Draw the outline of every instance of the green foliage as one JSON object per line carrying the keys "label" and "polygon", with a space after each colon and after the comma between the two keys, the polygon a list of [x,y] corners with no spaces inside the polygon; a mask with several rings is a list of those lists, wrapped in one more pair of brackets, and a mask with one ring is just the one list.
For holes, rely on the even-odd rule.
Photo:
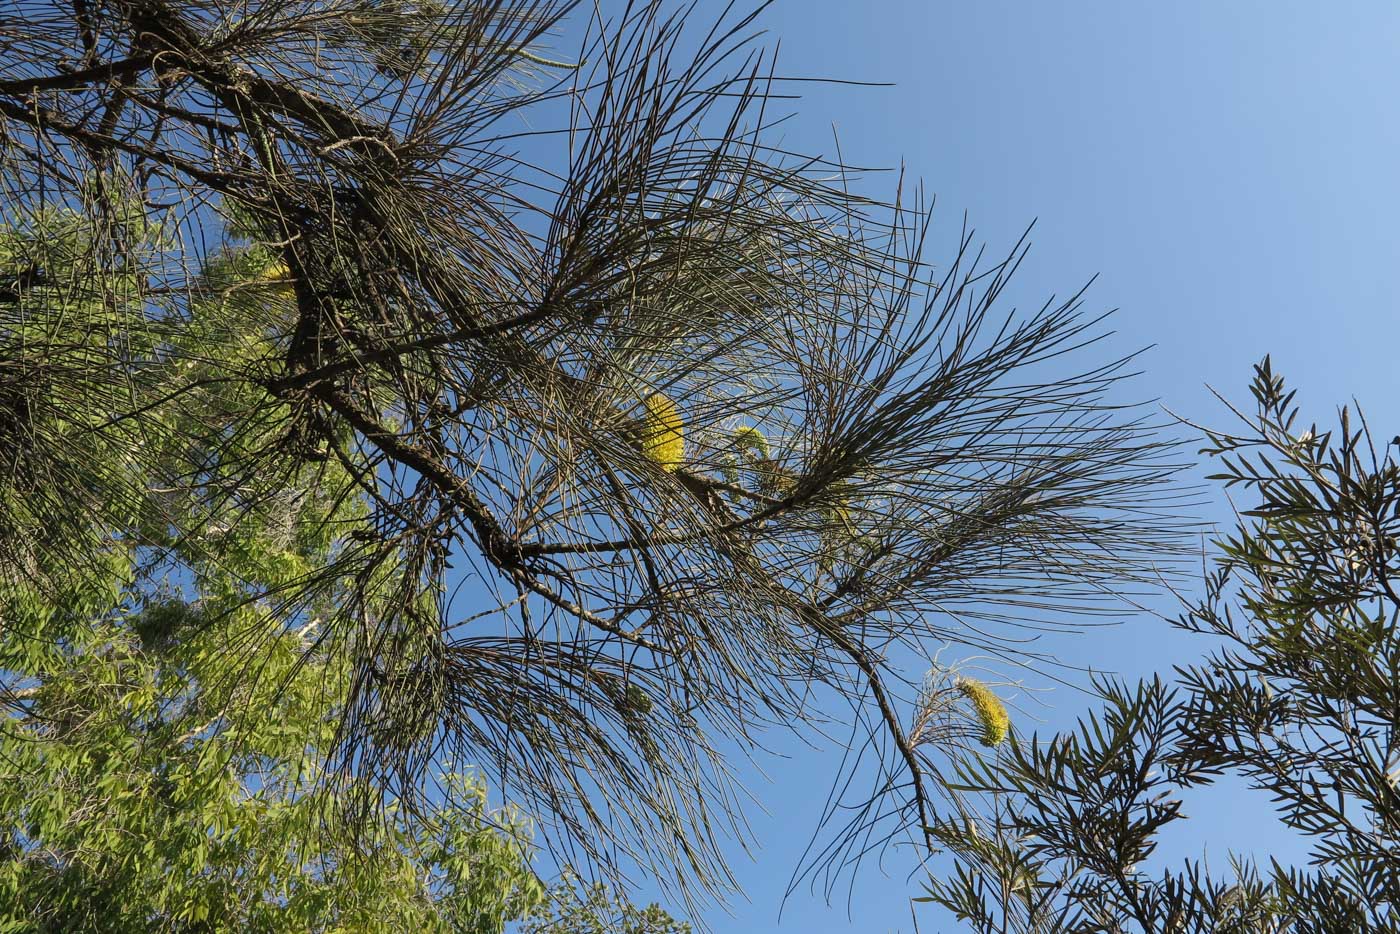
{"label": "green foliage", "polygon": [[373,931],[409,926],[426,931],[499,932],[543,897],[528,863],[526,826],[515,812],[490,810],[478,780],[455,776],[453,806],[420,819],[387,802],[383,821],[350,827],[315,778],[336,731],[327,715],[344,689],[345,664],[311,643],[313,627],[261,640],[251,653],[227,651],[245,638],[255,608],[228,609],[213,597],[193,604],[174,599],[145,604],[129,590],[107,614],[72,632],[42,668],[10,654],[5,667],[27,683],[0,739],[0,811],[9,830],[0,878],[0,913],[14,929],[133,931],[247,928],[256,931]]}
{"label": "green foliage", "polygon": [[[1267,359],[1257,367],[1251,390],[1256,404],[1240,433],[1210,432],[1207,450],[1224,468],[1212,478],[1248,493],[1252,502],[1233,533],[1222,540],[1202,598],[1176,622],[1186,630],[1209,635],[1218,647],[1201,663],[1176,669],[1175,683],[1099,684],[1106,706],[1072,733],[1012,746],[996,760],[967,758],[959,763],[956,791],[968,795],[962,817],[938,824],[935,835],[956,859],[951,875],[929,880],[928,896],[980,931],[1303,932],[1400,931],[1400,601],[1393,583],[1400,570],[1400,470],[1395,453],[1400,437],[1377,449],[1362,418],[1342,408],[1336,432],[1299,431],[1293,397]],[[1225,874],[1194,861],[1152,875],[1144,867],[1164,826],[1181,819],[1179,793],[1229,772],[1270,795],[1284,824],[1311,841],[1307,868],[1232,858]]]}
{"label": "green foliage", "polygon": [[[190,318],[114,351],[106,341],[129,324],[141,299],[124,279],[82,266],[87,230],[76,215],[50,211],[0,231],[0,269],[43,270],[0,301],[0,347],[5,365],[23,377],[5,383],[10,421],[0,425],[0,443],[14,468],[0,478],[8,553],[0,580],[0,673],[9,702],[0,740],[0,930],[136,932],[246,929],[257,932],[422,930],[497,934],[538,907],[555,921],[530,921],[534,932],[603,918],[605,906],[645,925],[660,911],[638,912],[599,888],[577,895],[565,885],[547,891],[532,871],[531,826],[516,808],[489,806],[484,783],[473,773],[444,775],[439,803],[426,812],[330,773],[352,673],[345,633],[336,629],[347,587],[339,561],[366,513],[349,464],[310,459],[273,474],[247,471],[243,464],[262,447],[287,443],[287,407],[251,382],[219,378],[230,372],[257,372],[267,359],[265,328],[286,312],[285,296],[263,284],[270,258],[257,247],[226,250],[208,262]],[[147,399],[136,458],[113,436],[89,431],[105,410],[93,399],[119,391],[102,380],[117,352],[133,381],[123,390]],[[90,499],[63,501],[51,495],[74,478],[35,475],[40,464],[48,471],[78,471]],[[374,817],[344,806],[350,793],[376,798]],[[295,602],[278,597],[289,581],[303,582]],[[391,582],[396,568],[387,560],[369,570]],[[647,695],[630,685],[626,697],[641,709]]]}
{"label": "green foliage", "polygon": [[640,908],[618,898],[601,884],[583,885],[576,878],[566,875],[559,886],[552,890],[552,898],[544,909],[529,917],[522,926],[520,934],[691,934],[692,928],[689,924],[677,921],[656,903]]}
{"label": "green foliage", "polygon": [[[212,379],[213,368],[257,367],[260,324],[279,310],[266,294],[242,288],[267,261],[249,250],[211,261],[204,295],[177,333],[129,328],[139,299],[129,278],[84,267],[86,231],[77,215],[48,211],[0,234],[0,259],[8,268],[43,269],[5,309],[0,344],[12,372],[5,451],[13,467],[1,481],[9,574],[0,583],[0,665],[12,701],[0,735],[0,811],[5,825],[0,872],[0,923],[13,930],[116,931],[247,929],[258,931],[369,931],[408,926],[429,931],[498,932],[545,897],[529,866],[527,825],[513,810],[490,810],[478,778],[450,775],[451,805],[421,816],[385,799],[380,821],[350,823],[323,774],[349,681],[343,646],[319,613],[332,611],[339,587],[332,576],[294,607],[275,600],[278,585],[331,563],[335,539],[364,512],[343,467],[312,464],[278,475],[249,475],[239,467],[250,448],[277,443],[285,408],[252,385]],[[139,439],[90,431],[122,391],[169,402],[148,410]],[[105,370],[119,355],[134,383],[114,387]],[[90,498],[61,502],[52,492],[77,488]],[[189,482],[190,461],[200,464],[200,484]],[[139,459],[122,443],[142,445]]]}

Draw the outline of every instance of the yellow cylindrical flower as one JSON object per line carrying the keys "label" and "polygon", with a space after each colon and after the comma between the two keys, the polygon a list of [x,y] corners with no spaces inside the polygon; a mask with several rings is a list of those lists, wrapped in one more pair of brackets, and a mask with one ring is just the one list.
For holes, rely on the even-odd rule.
{"label": "yellow cylindrical flower", "polygon": [[759,429],[753,426],[742,426],[735,431],[733,438],[735,446],[741,450],[750,451],[759,458],[767,459],[771,456],[770,448],[766,438]]}
{"label": "yellow cylindrical flower", "polygon": [[970,701],[976,716],[983,728],[982,743],[988,747],[995,747],[1005,740],[1009,732],[1010,721],[1006,706],[986,685],[975,679],[962,677],[957,680],[956,685],[959,691]]}
{"label": "yellow cylindrical flower", "polygon": [[644,401],[645,413],[640,434],[640,442],[643,454],[664,470],[673,471],[680,467],[684,454],[683,424],[678,407],[663,394],[655,393]]}
{"label": "yellow cylindrical flower", "polygon": [[266,283],[280,292],[290,293],[294,290],[290,280],[291,272],[284,260],[277,259],[267,265],[259,276],[259,280]]}
{"label": "yellow cylindrical flower", "polygon": [[[732,439],[734,449],[760,464],[771,456],[770,448],[766,438],[759,429],[753,426],[741,426],[735,430]],[[726,480],[732,485],[739,485],[741,478],[739,470],[740,459],[734,454],[725,453],[722,470]]]}

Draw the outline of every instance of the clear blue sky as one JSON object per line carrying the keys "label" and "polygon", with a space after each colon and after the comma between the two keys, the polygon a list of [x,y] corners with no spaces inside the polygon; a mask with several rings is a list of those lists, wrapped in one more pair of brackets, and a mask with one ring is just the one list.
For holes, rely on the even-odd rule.
{"label": "clear blue sky", "polygon": [[[937,195],[945,234],[960,225],[963,211],[991,245],[1007,245],[1035,218],[1034,248],[1018,279],[1023,296],[1064,294],[1098,273],[1088,305],[1115,309],[1116,350],[1151,345],[1137,389],[1186,417],[1218,424],[1226,417],[1205,386],[1242,400],[1251,364],[1267,352],[1300,392],[1307,412],[1320,419],[1355,395],[1380,434],[1400,430],[1393,359],[1399,334],[1394,303],[1400,251],[1392,226],[1400,214],[1400,115],[1400,6],[1387,2],[1304,3],[1263,0],[939,2],[935,0],[782,0],[763,17],[784,74],[895,82],[890,89],[799,85],[804,95],[784,131],[792,149],[831,153],[833,126],[848,162],[906,166]],[[833,908],[803,890],[789,899],[778,924],[781,897],[828,789],[840,750],[800,751],[785,743],[794,758],[765,760],[770,783],[755,776],[750,786],[770,812],[753,814],[758,851],[733,856],[750,898],[708,918],[718,932],[913,931],[908,898],[919,893],[909,856],[892,855],[885,875],[869,864]],[[1260,797],[1224,787],[1187,802],[1191,820],[1167,841],[1168,855],[1200,854],[1202,847],[1297,851],[1275,828]],[[1064,656],[1136,677],[1160,669],[1201,649],[1151,619],[1128,619],[1121,626],[1063,642]],[[1050,726],[1082,711],[1084,701],[1064,690],[1051,697]],[[921,931],[957,931],[947,919],[921,909]],[[1224,519],[1224,504],[1213,490],[1204,517]],[[721,5],[701,2],[700,18]]]}

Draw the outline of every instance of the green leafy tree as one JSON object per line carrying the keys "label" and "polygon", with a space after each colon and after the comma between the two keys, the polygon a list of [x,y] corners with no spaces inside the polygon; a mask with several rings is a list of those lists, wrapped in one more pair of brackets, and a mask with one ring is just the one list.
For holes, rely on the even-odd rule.
{"label": "green leafy tree", "polygon": [[691,934],[693,928],[689,924],[677,921],[657,903],[638,907],[618,897],[607,887],[599,883],[585,885],[573,877],[567,875],[553,890],[548,905],[527,917],[521,928],[521,934]]}
{"label": "green leafy tree", "polygon": [[[731,756],[771,727],[808,733],[839,716],[869,731],[826,821],[837,838],[812,850],[837,864],[932,822],[930,778],[902,725],[910,686],[905,665],[946,641],[1007,648],[996,627],[1051,611],[1091,611],[1124,582],[1154,581],[1164,550],[1179,544],[1171,451],[1151,423],[1109,396],[1128,364],[1092,358],[1098,321],[1075,294],[1019,317],[1001,309],[1025,243],[989,263],[969,235],[936,267],[925,254],[929,204],[910,185],[886,205],[857,194],[844,166],[789,154],[769,138],[770,64],[742,14],[693,34],[660,2],[620,4],[567,25],[568,1],[118,0],[102,3],[25,0],[0,30],[0,194],[26,238],[0,271],[6,411],[2,573],[64,593],[119,544],[167,567],[149,581],[202,578],[220,614],[243,614],[225,649],[236,659],[317,621],[302,668],[331,652],[345,691],[322,775],[338,806],[373,815],[392,799],[417,812],[442,796],[431,780],[444,761],[472,762],[541,823],[542,837],[615,876],[637,863],[693,893],[732,887],[720,843],[745,827]],[[581,38],[576,56],[545,49],[567,27]],[[45,641],[46,631],[17,625],[9,637]],[[46,231],[71,223],[82,236],[54,239]]]}
{"label": "green leafy tree", "polygon": [[[530,927],[542,933],[566,924],[603,924],[604,906],[644,926],[670,919],[657,907],[641,913],[600,886],[575,894],[572,879],[546,889],[533,872],[530,823],[515,808],[489,808],[484,783],[474,773],[444,775],[447,797],[425,813],[384,796],[376,819],[366,820],[340,806],[325,774],[354,672],[343,643],[324,623],[351,584],[324,574],[291,605],[279,595],[315,569],[335,566],[338,541],[362,527],[366,510],[346,466],[320,461],[276,478],[248,476],[237,469],[247,447],[278,441],[250,430],[234,446],[220,436],[223,426],[254,406],[274,418],[266,399],[245,386],[208,379],[254,357],[266,316],[288,306],[271,257],[253,247],[212,257],[178,333],[151,329],[145,342],[110,348],[134,300],[123,277],[84,266],[92,227],[81,214],[55,210],[0,232],[0,263],[39,271],[10,302],[4,359],[17,378],[9,382],[10,456],[21,457],[4,486],[12,552],[0,585],[0,664],[9,703],[0,742],[0,929],[64,931],[371,931],[407,929],[494,934],[536,910],[550,914]],[[142,457],[129,457],[125,439],[92,431],[105,410],[34,390],[57,385],[118,394],[100,379],[117,354],[146,356],[141,392],[156,400],[176,388],[183,402],[142,423]],[[79,470],[94,499],[64,505],[36,478]],[[110,502],[95,495],[119,487],[108,471],[119,473],[130,497]],[[179,469],[198,461],[204,489]]]}
{"label": "green leafy tree", "polygon": [[[529,829],[516,811],[489,809],[479,778],[451,775],[454,806],[414,815],[385,798],[381,820],[350,823],[322,778],[352,674],[341,643],[324,632],[323,620],[344,585],[325,577],[300,615],[287,613],[278,588],[332,561],[333,527],[357,525],[365,513],[343,466],[318,464],[276,478],[239,476],[240,447],[214,440],[231,414],[258,403],[243,387],[211,382],[142,423],[139,439],[93,430],[123,391],[107,372],[119,358],[146,357],[141,391],[153,398],[209,369],[236,365],[261,336],[248,310],[277,302],[255,275],[269,260],[247,251],[209,263],[203,293],[177,335],[200,353],[173,354],[175,334],[125,332],[133,301],[130,277],[84,266],[91,227],[80,214],[55,210],[0,234],[0,256],[13,267],[42,270],[11,303],[3,345],[12,372],[8,454],[19,459],[1,489],[13,548],[0,589],[0,663],[10,703],[0,736],[0,818],[3,822],[0,911],[6,929],[68,931],[228,930],[311,931],[425,930],[499,932],[546,897],[529,864]],[[203,492],[172,469],[198,459],[207,485]],[[91,394],[75,400],[34,390],[57,385]],[[117,502],[99,499],[117,486],[114,473],[133,494]],[[56,490],[88,490],[88,501],[60,503]],[[251,431],[238,440],[253,447],[268,440]]]}
{"label": "green leafy tree", "polygon": [[[1224,468],[1213,478],[1249,497],[1234,533],[1222,538],[1202,598],[1176,624],[1211,637],[1216,647],[1203,662],[1177,669],[1173,680],[1101,684],[1106,706],[1070,734],[1019,742],[998,758],[959,757],[959,815],[936,825],[933,832],[956,859],[951,874],[930,879],[928,896],[980,931],[1293,932],[1400,931],[1400,598],[1393,583],[1400,572],[1400,438],[1377,446],[1361,415],[1343,407],[1335,432],[1299,426],[1293,395],[1265,358],[1251,385],[1255,406],[1238,432],[1209,432],[1207,452]],[[1282,823],[1311,842],[1306,868],[1231,856],[1212,870],[1190,859],[1182,869],[1147,870],[1161,828],[1184,818],[1179,793],[1223,774],[1236,775],[1271,797]]]}
{"label": "green leafy tree", "polygon": [[[136,608],[124,593],[123,605],[69,604],[59,612],[79,612],[89,624],[48,653],[6,658],[12,670],[33,672],[34,687],[20,689],[20,710],[7,723],[0,750],[4,765],[0,810],[9,833],[0,878],[0,911],[11,929],[66,931],[373,931],[410,927],[427,931],[497,932],[544,898],[525,851],[529,837],[514,813],[488,810],[480,783],[459,777],[457,802],[475,802],[411,820],[391,801],[384,820],[345,828],[315,785],[322,750],[334,739],[324,692],[344,679],[344,666],[305,650],[311,633],[293,633],[261,642],[255,658],[239,661],[223,650],[250,621],[244,612],[209,617],[209,605],[173,601]],[[250,660],[267,674],[252,688],[237,668]],[[227,693],[219,686],[235,681],[241,688]]]}

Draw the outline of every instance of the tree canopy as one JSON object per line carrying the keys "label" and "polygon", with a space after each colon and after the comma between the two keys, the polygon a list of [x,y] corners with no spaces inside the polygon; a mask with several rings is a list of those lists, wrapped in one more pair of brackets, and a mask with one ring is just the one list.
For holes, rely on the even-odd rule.
{"label": "tree canopy", "polygon": [[[719,842],[745,831],[731,760],[773,726],[800,731],[838,715],[870,740],[847,764],[866,779],[818,859],[840,865],[891,834],[932,824],[928,769],[903,726],[925,661],[944,641],[1024,659],[1001,627],[1104,609],[1122,587],[1155,583],[1180,542],[1172,450],[1147,416],[1116,394],[1129,360],[1096,356],[1101,328],[1078,292],[1021,315],[1003,297],[1026,244],[989,263],[969,232],[940,264],[925,256],[930,206],[910,185],[885,204],[855,193],[854,170],[770,143],[781,81],[744,15],[695,31],[659,2],[577,14],[575,56],[548,49],[574,4],[539,2],[113,0],[78,4],[22,0],[0,30],[0,182],[12,235],[0,271],[0,451],[11,468],[0,482],[6,644],[50,638],[19,606],[32,589],[65,594],[112,560],[149,586],[194,578],[217,593],[197,615],[224,638],[225,666],[280,644],[239,689],[257,717],[298,696],[276,690],[279,672],[315,672],[336,701],[334,722],[311,729],[335,803],[361,814],[465,797],[431,781],[443,761],[473,762],[567,854],[616,872],[635,861],[696,892],[731,886]],[[163,613],[145,595],[130,607],[111,597],[124,634]],[[83,637],[72,648],[107,666],[136,645],[127,634],[105,655]],[[86,612],[71,625],[101,633],[104,620]],[[17,703],[27,668],[6,677]]]}
{"label": "tree canopy", "polygon": [[[354,667],[341,639],[324,625],[347,584],[330,580],[301,617],[285,619],[278,589],[331,559],[333,523],[356,524],[365,514],[345,472],[329,465],[280,478],[265,502],[235,515],[162,470],[210,442],[210,428],[237,398],[212,391],[197,404],[164,410],[162,420],[146,424],[139,460],[113,445],[81,448],[96,413],[85,403],[67,413],[35,405],[11,412],[10,430],[27,432],[75,459],[50,465],[58,473],[85,464],[97,492],[112,488],[111,470],[144,496],[123,503],[131,524],[104,528],[112,504],[93,503],[93,512],[34,497],[37,487],[8,487],[7,516],[23,521],[38,501],[57,535],[88,536],[87,565],[66,565],[37,538],[15,536],[13,561],[28,569],[0,580],[4,627],[0,647],[8,708],[0,742],[0,929],[59,931],[370,931],[404,929],[500,934],[508,922],[528,918],[531,932],[611,930],[611,918],[638,919],[645,929],[687,931],[659,908],[637,909],[601,885],[586,887],[568,879],[547,888],[534,872],[531,822],[513,806],[489,807],[485,782],[472,770],[441,775],[451,794],[425,809],[383,794],[372,821],[338,808],[324,774]],[[220,254],[205,269],[206,288],[180,329],[201,353],[172,360],[166,376],[179,381],[201,366],[218,367],[256,342],[247,312],[284,300],[265,274],[274,262],[255,248]],[[28,329],[9,335],[51,373],[88,362],[112,334],[118,306],[88,300],[86,291],[46,296],[45,314],[25,315]],[[85,217],[61,212],[38,219],[29,229],[0,231],[0,257],[67,279],[66,261],[84,251]],[[120,295],[124,283],[117,276],[101,284],[96,294]]]}

